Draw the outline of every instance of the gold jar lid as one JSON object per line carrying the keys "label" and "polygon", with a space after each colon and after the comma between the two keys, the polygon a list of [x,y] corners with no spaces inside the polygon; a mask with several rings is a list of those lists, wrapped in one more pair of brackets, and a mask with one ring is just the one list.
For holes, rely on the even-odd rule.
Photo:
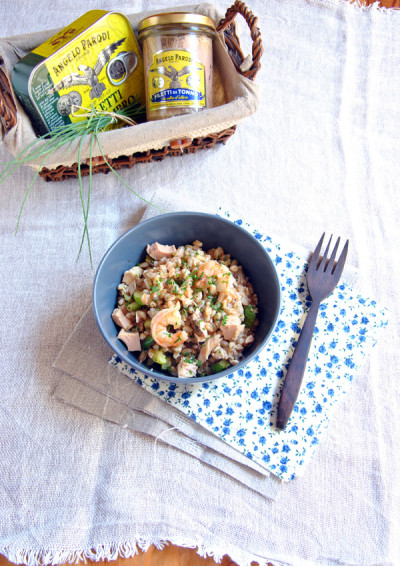
{"label": "gold jar lid", "polygon": [[167,13],[156,14],[141,20],[138,25],[138,31],[140,32],[146,29],[157,25],[178,24],[201,25],[209,27],[213,30],[215,30],[215,22],[209,17],[201,14],[181,12],[165,12]]}

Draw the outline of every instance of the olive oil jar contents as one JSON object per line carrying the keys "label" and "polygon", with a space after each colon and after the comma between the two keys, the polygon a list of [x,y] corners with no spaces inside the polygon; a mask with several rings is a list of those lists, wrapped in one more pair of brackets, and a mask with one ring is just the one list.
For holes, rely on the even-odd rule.
{"label": "olive oil jar contents", "polygon": [[187,114],[200,111],[213,106],[213,64],[212,43],[215,36],[215,25],[212,19],[206,16],[192,13],[177,12],[154,15],[146,18],[139,23],[139,41],[142,47],[144,66],[146,98],[147,120],[157,120],[183,114]]}

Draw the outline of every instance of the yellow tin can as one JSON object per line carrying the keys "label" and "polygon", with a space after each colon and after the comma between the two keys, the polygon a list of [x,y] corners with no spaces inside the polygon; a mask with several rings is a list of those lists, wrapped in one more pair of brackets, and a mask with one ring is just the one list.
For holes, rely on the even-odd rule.
{"label": "yellow tin can", "polygon": [[19,61],[12,71],[12,83],[14,91],[31,120],[36,131],[40,136],[60,126],[88,118],[78,115],[87,113],[92,104],[99,111],[116,112],[136,102],[145,105],[145,94],[143,78],[143,63],[139,46],[128,19],[120,13],[101,10],[93,10],[88,12],[35,49]]}

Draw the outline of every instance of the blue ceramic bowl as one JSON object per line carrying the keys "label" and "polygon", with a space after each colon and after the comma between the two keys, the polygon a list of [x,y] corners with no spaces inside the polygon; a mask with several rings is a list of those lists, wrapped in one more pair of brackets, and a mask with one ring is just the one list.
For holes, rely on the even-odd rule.
{"label": "blue ceramic bowl", "polygon": [[117,301],[117,287],[121,282],[124,272],[145,258],[147,244],[158,241],[163,244],[173,244],[177,246],[190,244],[195,240],[201,240],[204,250],[220,246],[243,266],[244,272],[251,282],[258,297],[258,325],[255,331],[255,341],[244,350],[244,356],[234,368],[236,370],[244,366],[261,351],[270,337],[276,324],[280,309],[280,286],[275,268],[268,254],[255,238],[239,226],[225,219],[209,214],[189,212],[160,215],[142,222],[121,236],[106,253],[98,267],[94,282],[93,293],[93,305],[95,317],[101,333],[116,354],[135,369],[161,380],[177,383],[190,383],[214,380],[232,372],[232,367],[208,377],[182,378],[173,377],[149,368],[143,364],[139,363],[137,354],[129,351],[117,337],[119,330],[113,321],[111,315]]}

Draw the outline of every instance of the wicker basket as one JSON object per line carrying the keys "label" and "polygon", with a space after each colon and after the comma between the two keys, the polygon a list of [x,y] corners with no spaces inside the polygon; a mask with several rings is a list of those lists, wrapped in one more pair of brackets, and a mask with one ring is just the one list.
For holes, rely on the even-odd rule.
{"label": "wicker basket", "polygon": [[[229,8],[217,28],[217,32],[223,32],[223,37],[227,51],[235,67],[237,72],[248,79],[253,80],[260,68],[260,61],[263,51],[260,31],[257,26],[257,19],[241,0],[236,0],[234,4]],[[234,133],[236,129],[235,125],[222,131],[215,132],[204,137],[192,139],[188,137],[183,137],[172,141],[161,149],[153,149],[143,152],[137,152],[130,155],[124,155],[114,158],[107,158],[113,169],[130,168],[136,164],[162,160],[168,156],[180,156],[184,154],[195,153],[199,150],[210,148],[219,143],[225,143]],[[7,76],[1,68],[3,62],[0,56],[0,119],[5,133],[9,132],[16,125],[18,120],[17,109],[13,99],[11,87]],[[243,72],[242,67],[244,58],[235,29],[234,20],[237,14],[241,14],[248,25],[252,41],[252,50],[251,65]],[[78,164],[76,163],[71,166],[60,165],[53,169],[42,168],[38,174],[46,181],[57,181],[78,177]],[[110,169],[102,157],[94,157],[92,161],[92,173],[108,173]],[[81,175],[89,175],[89,163],[81,164]]]}

